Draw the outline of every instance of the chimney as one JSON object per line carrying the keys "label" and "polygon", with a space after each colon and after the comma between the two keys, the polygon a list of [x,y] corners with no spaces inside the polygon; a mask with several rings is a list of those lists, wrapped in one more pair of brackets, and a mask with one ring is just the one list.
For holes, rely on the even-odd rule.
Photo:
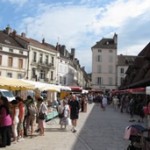
{"label": "chimney", "polygon": [[115,32],[113,39],[115,44],[117,45],[117,39],[118,37],[116,33]]}
{"label": "chimney", "polygon": [[12,32],[12,30],[8,25],[5,30],[8,35]]}
{"label": "chimney", "polygon": [[12,36],[15,37],[17,33],[15,29],[14,31],[13,29]]}
{"label": "chimney", "polygon": [[75,48],[71,48],[71,54],[73,57],[74,59],[75,57]]}
{"label": "chimney", "polygon": [[45,42],[45,38],[42,39],[42,44],[46,43]]}
{"label": "chimney", "polygon": [[26,35],[23,31],[21,34],[21,37],[26,37]]}

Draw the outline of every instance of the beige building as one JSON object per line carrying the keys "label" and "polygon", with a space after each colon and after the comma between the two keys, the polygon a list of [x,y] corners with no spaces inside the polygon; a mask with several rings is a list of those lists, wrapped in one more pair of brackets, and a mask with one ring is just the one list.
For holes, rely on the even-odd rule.
{"label": "beige building", "polygon": [[28,57],[28,62],[26,79],[43,82],[52,83],[56,83],[57,79],[57,52],[55,47],[47,43],[46,43],[44,39],[40,42],[36,40],[29,38],[26,37],[24,33],[20,34],[22,35],[14,35],[14,39],[20,43],[22,45],[27,48],[29,52]]}
{"label": "beige building", "polygon": [[104,91],[109,90],[116,89],[117,85],[117,79],[116,75],[117,71],[117,34],[114,34],[113,38],[103,38],[93,46],[92,46],[91,50],[92,48],[92,89],[102,90]]}
{"label": "beige building", "polygon": [[81,67],[79,61],[75,56],[75,50],[73,47],[70,52],[67,51],[64,45],[60,45],[54,46],[48,43],[46,43],[44,39],[40,42],[34,39],[30,38],[25,35],[25,33],[21,33],[21,35],[18,35],[16,31],[11,29],[12,28],[8,27],[4,31],[0,31],[0,75],[2,76],[16,78],[21,78],[36,81],[49,83],[65,85],[67,86],[74,85],[80,86],[84,88],[89,88],[90,84],[90,81],[87,74],[84,69],[84,67]]}
{"label": "beige building", "polygon": [[24,78],[27,74],[25,73],[27,73],[28,55],[28,50],[22,46],[12,38],[11,33],[11,28],[7,27],[5,30],[1,31],[0,32],[0,76],[3,76],[13,78],[18,78],[16,79]]}

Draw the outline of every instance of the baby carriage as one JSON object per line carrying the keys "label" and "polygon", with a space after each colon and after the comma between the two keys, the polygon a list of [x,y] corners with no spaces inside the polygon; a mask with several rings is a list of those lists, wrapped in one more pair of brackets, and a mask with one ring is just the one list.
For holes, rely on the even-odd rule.
{"label": "baby carriage", "polygon": [[150,138],[148,137],[148,133],[146,136],[146,133],[150,132],[149,131],[149,130],[140,125],[131,125],[127,127],[126,126],[125,132],[124,139],[130,140],[130,144],[128,145],[127,150],[150,150]]}

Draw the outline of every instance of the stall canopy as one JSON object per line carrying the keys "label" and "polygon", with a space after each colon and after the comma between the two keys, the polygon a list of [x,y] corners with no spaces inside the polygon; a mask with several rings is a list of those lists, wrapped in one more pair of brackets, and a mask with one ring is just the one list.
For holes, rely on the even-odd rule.
{"label": "stall canopy", "polygon": [[79,86],[68,86],[70,87],[72,92],[82,92],[82,90],[83,88]]}
{"label": "stall canopy", "polygon": [[113,89],[112,94],[128,94],[126,93],[133,94],[145,94],[146,90],[145,91],[145,87],[140,87],[138,88],[127,89],[121,90],[114,90]]}
{"label": "stall canopy", "polygon": [[60,89],[62,91],[71,91],[71,88],[69,86],[57,85]]}
{"label": "stall canopy", "polygon": [[60,92],[60,87],[57,86],[57,85],[45,83],[35,81],[27,80],[22,79],[22,81],[33,85],[35,88],[35,89],[39,89],[41,91],[47,91]]}
{"label": "stall canopy", "polygon": [[145,87],[141,87],[137,88],[127,89],[128,93],[135,94],[145,94]]}
{"label": "stall canopy", "polygon": [[23,81],[19,79],[9,78],[4,77],[0,77],[0,88],[1,88],[13,91],[14,90],[33,90],[35,88],[32,84],[24,82]]}

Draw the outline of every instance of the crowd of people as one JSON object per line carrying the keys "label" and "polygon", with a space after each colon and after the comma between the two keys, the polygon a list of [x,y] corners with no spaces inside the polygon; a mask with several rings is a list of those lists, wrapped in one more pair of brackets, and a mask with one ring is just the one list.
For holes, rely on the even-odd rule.
{"label": "crowd of people", "polygon": [[14,101],[13,99],[10,103],[6,97],[1,96],[0,99],[0,143],[0,147],[5,147],[11,145],[11,143],[16,143],[19,141],[24,140],[24,137],[29,135],[32,136],[35,130],[35,124],[37,124],[36,128],[39,130],[39,135],[44,135],[44,126],[45,122],[44,119],[41,119],[38,117],[40,113],[46,114],[48,110],[47,106],[44,102],[43,98],[39,97],[36,101],[30,96],[28,96],[26,100],[21,99],[20,97],[16,97]]}
{"label": "crowd of people", "polygon": [[[34,98],[28,95],[26,100],[24,100],[20,97],[17,96],[15,99],[10,102],[8,100],[6,97],[1,96],[0,99],[0,147],[4,147],[9,146],[13,143],[16,143],[25,139],[25,137],[29,136],[33,137],[32,136],[36,133],[41,136],[44,136],[46,124],[46,118],[45,118],[49,111],[49,107],[47,103],[42,97]],[[55,100],[58,102],[55,102],[56,107],[55,107],[58,112],[59,120],[60,120],[59,124],[61,129],[66,129],[69,124],[71,128],[71,132],[75,133],[76,132],[77,132],[76,126],[77,128],[77,121],[79,117],[79,113],[82,112],[86,112],[87,110],[87,104],[91,99],[84,94],[80,94],[76,95],[71,93],[63,99],[59,100]],[[53,107],[55,106],[50,106]]]}

